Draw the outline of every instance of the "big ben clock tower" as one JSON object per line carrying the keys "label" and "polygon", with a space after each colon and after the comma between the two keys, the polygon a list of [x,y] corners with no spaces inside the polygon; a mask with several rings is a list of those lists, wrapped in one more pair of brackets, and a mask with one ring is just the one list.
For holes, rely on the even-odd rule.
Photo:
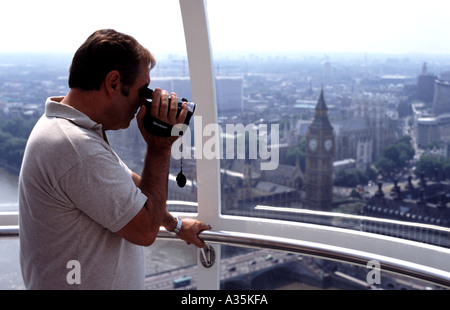
{"label": "big ben clock tower", "polygon": [[315,114],[314,119],[308,129],[306,136],[306,161],[305,186],[306,196],[305,207],[309,209],[322,210],[327,211],[331,210],[333,183],[333,166],[335,145],[334,132],[328,118],[328,109],[325,102],[322,89],[318,102],[315,108]]}

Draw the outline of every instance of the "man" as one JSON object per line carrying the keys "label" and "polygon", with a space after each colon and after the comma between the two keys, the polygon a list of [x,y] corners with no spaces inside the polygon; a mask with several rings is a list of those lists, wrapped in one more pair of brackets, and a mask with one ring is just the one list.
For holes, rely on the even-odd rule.
{"label": "man", "polygon": [[[176,233],[182,239],[199,247],[206,246],[197,234],[211,227],[196,220],[186,219],[182,221],[173,217],[166,209],[167,188],[171,146],[177,137],[162,138],[148,133],[144,128],[145,105],[138,92],[150,84],[149,72],[156,64],[151,53],[130,36],[111,30],[99,30],[90,36],[75,54],[70,68],[69,83],[70,89],[66,96],[47,99],[45,115],[38,121],[29,138],[26,148],[19,180],[19,197],[21,264],[23,277],[26,287],[32,289],[144,289],[144,270],[143,247],[153,243],[161,226]],[[140,107],[137,122],[141,133],[148,146],[142,175],[131,172],[110,147],[104,131],[127,128]],[[171,105],[168,92],[155,89],[150,113],[165,122],[174,125],[183,122],[187,113],[187,105],[183,104],[181,113],[176,117],[177,94],[170,94]]]}

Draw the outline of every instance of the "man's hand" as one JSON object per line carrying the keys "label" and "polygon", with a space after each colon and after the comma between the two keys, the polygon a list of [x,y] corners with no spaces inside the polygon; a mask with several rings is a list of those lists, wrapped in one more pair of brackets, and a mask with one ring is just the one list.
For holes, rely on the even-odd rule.
{"label": "man's hand", "polygon": [[[182,124],[186,117],[188,109],[187,107],[187,103],[182,103],[182,109],[178,117],[176,117],[178,106],[178,101],[177,96],[174,92],[170,96],[170,106],[169,103],[169,95],[167,91],[162,91],[158,87],[153,93],[151,108],[150,112],[152,116],[161,120],[162,121],[171,125]],[[138,127],[144,139],[148,145],[163,148],[170,148],[179,136],[165,137],[159,137],[151,134],[144,128],[144,120],[147,109],[145,105],[142,105],[137,115],[137,119]]]}
{"label": "man's hand", "polygon": [[202,231],[211,229],[211,226],[203,223],[197,220],[191,219],[182,219],[182,227],[178,235],[179,238],[185,241],[188,245],[192,243],[193,244],[200,248],[204,248],[206,245],[203,240],[201,240],[198,236]]}

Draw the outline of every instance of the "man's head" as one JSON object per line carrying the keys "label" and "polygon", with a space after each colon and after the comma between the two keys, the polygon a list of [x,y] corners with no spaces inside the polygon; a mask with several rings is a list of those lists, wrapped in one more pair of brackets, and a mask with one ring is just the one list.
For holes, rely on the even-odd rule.
{"label": "man's head", "polygon": [[69,85],[71,89],[66,97],[70,104],[85,113],[95,121],[103,125],[104,130],[113,130],[128,127],[132,119],[143,102],[139,94],[141,89],[146,88],[150,83],[149,71],[157,64],[152,54],[131,36],[109,29],[96,31],[82,44],[75,54],[70,68]]}
{"label": "man's head", "polygon": [[122,82],[124,86],[131,86],[140,72],[141,65],[147,65],[150,69],[155,66],[156,62],[152,54],[132,37],[111,29],[104,29],[95,32],[82,44],[73,57],[72,64],[70,68],[69,83],[69,88],[79,88],[83,90],[99,90],[102,82],[110,71],[117,70],[120,74]]}

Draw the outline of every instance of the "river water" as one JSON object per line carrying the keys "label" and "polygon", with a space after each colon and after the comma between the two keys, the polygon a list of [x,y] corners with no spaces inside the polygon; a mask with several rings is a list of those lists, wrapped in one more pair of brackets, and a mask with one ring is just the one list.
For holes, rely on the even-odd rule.
{"label": "river water", "polygon": [[18,176],[13,175],[9,173],[4,169],[0,168],[0,211],[18,211]]}
{"label": "river water", "polygon": [[[11,289],[25,289],[21,277],[19,261],[19,238],[11,238],[0,238],[0,290]],[[5,211],[18,211],[18,177],[9,173],[0,167],[0,212]]]}

